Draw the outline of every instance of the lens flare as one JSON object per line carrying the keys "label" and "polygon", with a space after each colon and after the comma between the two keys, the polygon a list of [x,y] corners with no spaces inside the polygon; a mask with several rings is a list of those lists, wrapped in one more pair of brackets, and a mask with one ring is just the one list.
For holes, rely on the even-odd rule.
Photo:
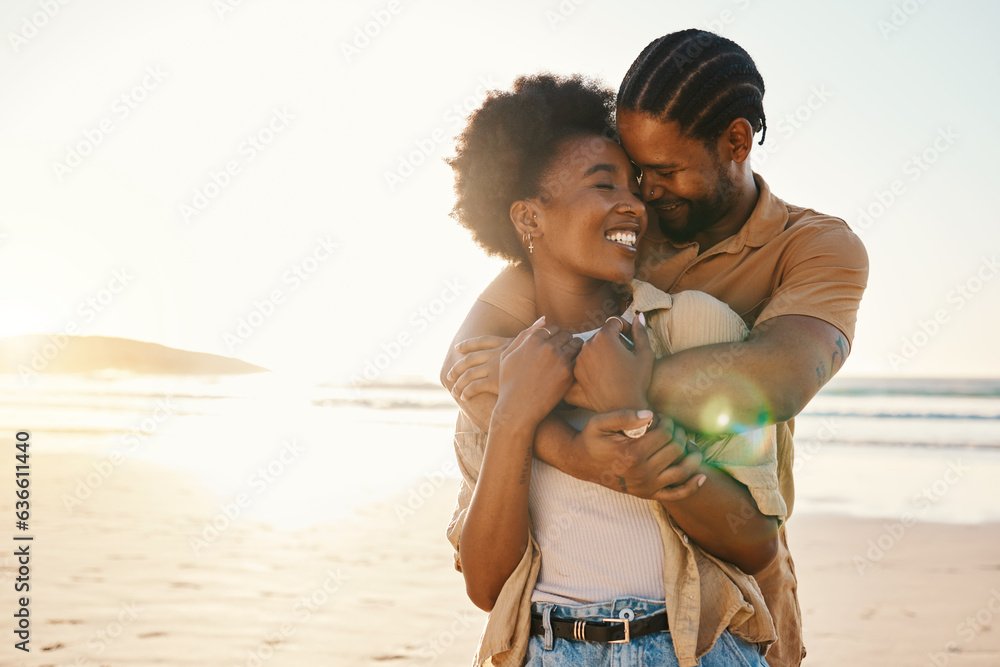
{"label": "lens flare", "polygon": [[[727,459],[736,454],[740,460],[731,463],[743,463],[752,465],[764,459],[768,448],[774,446],[774,437],[766,437],[770,431],[764,430],[764,425],[772,422],[772,411],[760,390],[743,382],[742,391],[715,394],[706,400],[700,415],[699,429],[705,439],[718,442],[720,438],[713,437],[728,433],[739,433],[741,444],[737,451],[729,446],[725,446]],[[755,420],[751,423],[745,423],[738,418],[735,403],[731,396],[738,396],[741,405],[754,404],[761,406]]]}

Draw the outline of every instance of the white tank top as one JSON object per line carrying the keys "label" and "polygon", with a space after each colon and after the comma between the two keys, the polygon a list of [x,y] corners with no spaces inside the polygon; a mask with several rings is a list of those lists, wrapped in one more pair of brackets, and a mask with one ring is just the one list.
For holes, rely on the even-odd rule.
{"label": "white tank top", "polygon": [[530,512],[535,537],[541,553],[539,574],[531,600],[567,604],[601,603],[619,597],[629,596],[662,601],[664,597],[664,547],[655,514],[656,501],[642,499],[574,478],[535,458],[533,464],[529,494]]}
{"label": "white tank top", "polygon": [[[655,513],[658,502],[643,499],[575,478],[535,458],[533,462],[529,494],[529,509],[535,538],[541,553],[539,574],[531,601],[571,604],[599,603],[626,596],[664,601],[664,546]],[[585,410],[576,410],[567,416],[567,420],[579,430],[593,413]],[[597,329],[576,336],[587,340]]]}

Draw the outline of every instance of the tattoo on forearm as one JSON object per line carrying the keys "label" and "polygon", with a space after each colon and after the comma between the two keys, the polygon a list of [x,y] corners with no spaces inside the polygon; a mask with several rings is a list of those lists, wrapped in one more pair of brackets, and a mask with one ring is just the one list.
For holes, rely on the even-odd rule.
{"label": "tattoo on forearm", "polygon": [[625,477],[617,476],[617,480],[622,493],[627,493],[628,491],[626,482]]}
{"label": "tattoo on forearm", "polygon": [[528,446],[525,457],[520,478],[520,484],[523,485],[528,482],[528,474],[532,464],[533,450],[531,446]]}
{"label": "tattoo on forearm", "polygon": [[831,365],[831,373],[835,373],[844,363],[846,360],[848,350],[847,341],[843,334],[840,334],[836,342],[837,349],[833,354]]}
{"label": "tattoo on forearm", "polygon": [[818,384],[822,387],[829,378],[833,376],[845,362],[848,352],[848,347],[847,340],[843,334],[839,334],[835,344],[837,348],[833,351],[829,376],[824,362],[815,368]]}

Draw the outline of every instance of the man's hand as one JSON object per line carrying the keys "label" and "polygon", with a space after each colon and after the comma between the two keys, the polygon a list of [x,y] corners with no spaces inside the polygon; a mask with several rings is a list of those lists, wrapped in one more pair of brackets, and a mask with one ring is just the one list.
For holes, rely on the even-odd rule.
{"label": "man's hand", "polygon": [[[461,398],[462,392],[475,379],[485,379],[467,376],[461,391],[454,391],[456,380],[460,379],[468,368],[455,369],[465,356],[459,349],[464,341],[479,338],[502,338],[511,340],[525,329],[526,325],[495,306],[477,300],[454,338],[442,367],[440,378],[443,386],[451,392],[463,411],[482,430],[488,430],[491,417],[497,398],[497,394],[484,391],[467,400]],[[496,387],[499,381],[498,370],[499,357],[503,350],[499,347],[489,348],[492,367],[489,380],[478,387],[483,389],[488,385]],[[488,350],[469,350],[473,352]],[[456,373],[452,374],[454,368]]]}
{"label": "man's hand", "polygon": [[654,415],[651,411],[621,410],[613,413],[594,415],[560,452],[545,452],[536,450],[537,455],[548,463],[578,478],[597,483],[619,492],[664,502],[678,500],[691,496],[704,480],[704,475],[695,474],[703,458],[699,450],[688,451],[686,433],[669,419],[662,419],[642,436],[633,440],[621,432],[648,424]]}
{"label": "man's hand", "polygon": [[452,384],[451,392],[456,399],[467,401],[482,393],[499,394],[499,369],[501,357],[515,339],[496,336],[482,336],[463,341],[454,347],[461,356],[446,374],[445,379]]}

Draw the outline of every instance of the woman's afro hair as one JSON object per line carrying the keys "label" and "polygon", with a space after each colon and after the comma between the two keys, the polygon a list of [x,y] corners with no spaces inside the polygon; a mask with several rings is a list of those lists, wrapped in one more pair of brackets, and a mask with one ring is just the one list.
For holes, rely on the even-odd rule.
{"label": "woman's afro hair", "polygon": [[482,106],[471,115],[467,126],[457,141],[455,156],[447,161],[455,173],[456,202],[451,215],[472,233],[473,239],[490,254],[515,262],[527,261],[527,256],[510,217],[510,207],[515,201],[539,196],[541,182],[561,140],[576,134],[591,134],[614,138],[613,121],[616,94],[596,81],[579,76],[561,77],[549,74],[518,77],[512,91],[491,91]]}

